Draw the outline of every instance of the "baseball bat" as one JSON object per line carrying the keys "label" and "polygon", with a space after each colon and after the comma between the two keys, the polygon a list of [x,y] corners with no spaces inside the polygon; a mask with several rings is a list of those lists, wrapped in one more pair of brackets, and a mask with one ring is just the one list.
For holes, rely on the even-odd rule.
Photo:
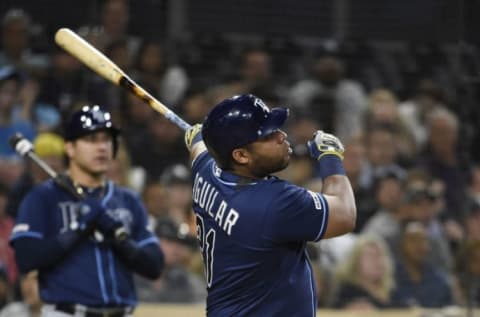
{"label": "baseball bat", "polygon": [[[55,182],[58,185],[79,200],[86,198],[81,187],[77,187],[72,184],[66,175],[56,173],[53,169],[34,152],[33,144],[20,133],[17,133],[9,138],[9,144],[15,151],[23,157],[27,157],[35,163],[51,177]],[[113,233],[118,240],[123,240],[128,238],[128,233],[122,226]],[[97,241],[102,241],[103,237],[100,236],[96,230],[94,233]]]}
{"label": "baseball bat", "polygon": [[80,200],[84,198],[83,193],[81,188],[75,188],[66,178],[61,175],[56,173],[53,169],[34,152],[33,144],[19,133],[17,133],[10,137],[9,142],[10,146],[19,154],[24,157],[26,157],[31,160],[35,163],[53,179],[59,186],[67,191]]}
{"label": "baseball bat", "polygon": [[116,85],[124,88],[140,98],[154,109],[163,115],[169,120],[185,131],[189,129],[191,126],[166,106],[155,98],[132,79],[112,61],[102,53],[81,37],[71,30],[67,28],[60,28],[55,35],[55,42],[66,51],[83,63],[96,73]]}

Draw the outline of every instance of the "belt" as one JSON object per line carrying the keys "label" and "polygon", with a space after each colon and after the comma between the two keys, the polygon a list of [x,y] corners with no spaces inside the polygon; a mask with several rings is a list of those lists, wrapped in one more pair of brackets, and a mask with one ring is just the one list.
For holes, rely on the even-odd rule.
{"label": "belt", "polygon": [[84,317],[123,317],[127,315],[131,310],[129,307],[125,308],[124,307],[112,308],[92,308],[81,305],[69,304],[64,303],[54,304],[54,309],[58,311],[73,315],[77,312],[82,312]]}

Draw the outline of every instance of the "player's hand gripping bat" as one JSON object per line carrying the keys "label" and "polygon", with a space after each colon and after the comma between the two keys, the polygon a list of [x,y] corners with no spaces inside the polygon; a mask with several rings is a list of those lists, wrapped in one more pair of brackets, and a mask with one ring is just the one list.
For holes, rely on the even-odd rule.
{"label": "player's hand gripping bat", "polygon": [[153,108],[186,132],[191,126],[162,103],[156,99],[134,81],[122,70],[106,56],[70,29],[66,28],[60,28],[55,35],[55,41],[58,45],[87,66],[96,73],[115,84],[124,88],[143,100]]}
{"label": "player's hand gripping bat", "polygon": [[[39,166],[44,171],[54,180],[56,184],[70,193],[79,200],[83,200],[85,198],[82,189],[74,186],[66,175],[57,173],[44,161],[34,152],[33,144],[19,133],[18,133],[10,137],[9,142],[11,147],[20,155],[29,159]],[[128,238],[128,233],[124,227],[119,227],[114,233],[115,239],[122,240]],[[97,241],[102,241],[102,239],[98,232],[94,232]]]}

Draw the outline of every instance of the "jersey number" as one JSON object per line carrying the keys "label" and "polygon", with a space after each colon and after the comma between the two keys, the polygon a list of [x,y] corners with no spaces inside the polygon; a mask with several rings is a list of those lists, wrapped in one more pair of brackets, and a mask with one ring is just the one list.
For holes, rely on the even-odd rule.
{"label": "jersey number", "polygon": [[197,237],[199,241],[203,259],[205,267],[205,273],[207,282],[207,286],[210,287],[212,282],[213,266],[213,254],[214,250],[216,233],[213,228],[209,229],[205,235],[205,228],[203,218],[198,214],[196,215],[197,221]]}

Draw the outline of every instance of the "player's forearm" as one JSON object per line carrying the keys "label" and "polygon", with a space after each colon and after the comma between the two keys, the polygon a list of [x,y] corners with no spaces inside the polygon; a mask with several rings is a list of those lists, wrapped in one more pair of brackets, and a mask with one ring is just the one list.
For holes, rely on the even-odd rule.
{"label": "player's forearm", "polygon": [[349,180],[347,176],[343,175],[333,175],[328,177],[324,180],[323,191],[324,195],[329,195],[337,197],[339,200],[343,202],[343,208],[345,212],[349,218],[355,220],[356,216],[356,207],[355,200],[352,188]]}
{"label": "player's forearm", "polygon": [[333,230],[327,230],[326,238],[327,237],[335,236],[352,231],[355,227],[357,211],[353,191],[348,177],[344,175],[332,175],[324,179],[323,188],[323,194],[327,199],[331,211],[330,213],[329,222],[336,223],[336,225],[328,229],[335,229]]}
{"label": "player's forearm", "polygon": [[121,258],[125,265],[137,273],[147,278],[154,279],[158,278],[163,270],[164,264],[164,256],[157,244],[150,244],[140,247],[137,246],[133,240],[129,239],[122,241],[114,241],[113,247],[117,255]]}
{"label": "player's forearm", "polygon": [[15,250],[15,255],[18,267],[23,274],[32,270],[48,268],[56,264],[79,242],[83,239],[84,235],[80,232],[72,231],[68,231],[53,238],[41,239],[28,237],[18,238],[12,243]]}
{"label": "player's forearm", "polygon": [[191,148],[190,155],[190,161],[192,162],[201,154],[206,151],[207,151],[207,149],[203,141],[197,143]]}

